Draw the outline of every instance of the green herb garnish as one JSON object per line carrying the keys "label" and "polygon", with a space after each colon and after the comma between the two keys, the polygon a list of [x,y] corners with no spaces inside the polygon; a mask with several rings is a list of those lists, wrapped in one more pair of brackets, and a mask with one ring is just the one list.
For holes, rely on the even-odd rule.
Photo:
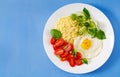
{"label": "green herb garnish", "polygon": [[106,39],[106,37],[104,31],[101,30],[96,28],[92,28],[94,29],[89,29],[88,32],[93,38],[95,37],[101,40]]}
{"label": "green herb garnish", "polygon": [[76,52],[74,48],[72,51],[72,55],[76,56]]}
{"label": "green herb garnish", "polygon": [[82,61],[82,63],[87,64],[88,64],[88,60],[85,58],[83,58]]}
{"label": "green herb garnish", "polygon": [[86,19],[90,19],[90,15],[89,11],[85,8],[84,7],[83,12],[86,17]]}
{"label": "green herb garnish", "polygon": [[93,38],[96,37],[97,33],[97,28],[91,28],[93,29],[88,29],[88,32]]}
{"label": "green herb garnish", "polygon": [[84,26],[89,27],[90,25],[90,23],[89,22],[86,22],[85,21]]}
{"label": "green herb garnish", "polygon": [[81,35],[85,33],[86,32],[86,28],[87,27],[83,26],[79,29],[78,34],[80,34]]}
{"label": "green herb garnish", "polygon": [[93,38],[97,38],[101,40],[106,39],[106,35],[105,35],[104,31],[103,31],[97,27],[97,26],[93,20],[91,18],[89,11],[85,8],[84,7],[83,12],[80,13],[82,14],[77,15],[79,14],[73,14],[71,15],[71,19],[74,20],[77,25],[80,26],[79,31],[78,29],[78,34],[81,35],[85,34],[86,33],[90,34],[92,37]]}
{"label": "green herb garnish", "polygon": [[97,26],[94,21],[90,21],[90,28],[96,28]]}
{"label": "green herb garnish", "polygon": [[76,20],[77,16],[76,14],[71,14],[71,18],[72,20]]}
{"label": "green herb garnish", "polygon": [[55,29],[51,29],[50,34],[51,32],[52,37],[56,38],[54,39],[60,39],[58,38],[62,37],[62,34],[59,30]]}
{"label": "green herb garnish", "polygon": [[97,33],[96,37],[99,39],[104,40],[102,39],[106,39],[106,37],[104,31],[100,30],[98,30]]}

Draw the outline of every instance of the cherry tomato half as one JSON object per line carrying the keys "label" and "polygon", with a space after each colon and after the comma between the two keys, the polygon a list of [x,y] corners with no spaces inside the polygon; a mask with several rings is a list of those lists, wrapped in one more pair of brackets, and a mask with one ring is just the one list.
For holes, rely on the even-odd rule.
{"label": "cherry tomato half", "polygon": [[59,55],[59,56],[63,54],[64,52],[64,50],[62,49],[58,49],[54,51],[55,53],[55,55]]}
{"label": "cherry tomato half", "polygon": [[53,36],[50,41],[50,42],[52,45],[55,44],[56,40]]}
{"label": "cherry tomato half", "polygon": [[55,42],[54,47],[59,47],[63,45],[64,43],[64,39],[61,38],[59,39]]}

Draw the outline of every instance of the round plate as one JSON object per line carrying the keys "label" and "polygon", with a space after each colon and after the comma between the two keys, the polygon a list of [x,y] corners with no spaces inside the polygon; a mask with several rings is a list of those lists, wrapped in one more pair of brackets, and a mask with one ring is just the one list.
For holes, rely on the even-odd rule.
{"label": "round plate", "polygon": [[[111,55],[114,44],[114,34],[112,26],[109,20],[108,19],[101,11],[94,7],[90,5],[81,3],[72,3],[74,4],[69,4],[65,6],[62,7],[53,13],[48,20],[44,29],[43,38],[44,47],[47,54],[49,58],[56,66],[65,71],[68,72],[76,74],[81,74],[91,72],[97,69],[103,65],[108,59],[110,56]],[[103,42],[103,48],[100,54],[96,57],[90,61],[88,65],[84,64],[80,66],[71,67],[68,63],[69,62],[62,62],[54,55],[54,51],[51,44],[50,43],[51,36],[50,31],[51,29],[55,28],[56,22],[62,17],[68,16],[79,11],[81,11],[84,9],[82,8],[87,8],[89,11],[92,19],[96,20],[97,22],[98,20],[98,23],[101,29],[105,31],[106,37],[105,41],[104,39]]]}

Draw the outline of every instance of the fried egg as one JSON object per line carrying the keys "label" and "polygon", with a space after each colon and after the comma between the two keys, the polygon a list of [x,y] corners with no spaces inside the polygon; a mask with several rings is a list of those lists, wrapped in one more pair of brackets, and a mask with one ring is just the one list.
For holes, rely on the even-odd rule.
{"label": "fried egg", "polygon": [[93,38],[89,35],[84,35],[80,37],[79,35],[74,41],[74,47],[76,51],[81,52],[81,53],[85,59],[86,58],[91,59],[97,56],[97,54],[98,56],[102,49],[102,44],[103,44],[102,40],[96,39],[98,38]]}

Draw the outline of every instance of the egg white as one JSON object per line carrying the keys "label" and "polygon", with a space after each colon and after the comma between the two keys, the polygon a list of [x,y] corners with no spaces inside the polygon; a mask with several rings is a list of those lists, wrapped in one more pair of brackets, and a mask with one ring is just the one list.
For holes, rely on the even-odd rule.
{"label": "egg white", "polygon": [[[102,44],[103,44],[102,40],[96,39],[98,38],[93,38],[89,35],[84,35],[80,37],[79,35],[74,41],[74,45],[75,51],[76,49],[79,53],[80,51],[84,58],[86,58],[91,59],[99,55],[102,49]],[[86,39],[86,38],[90,40],[91,41],[91,45],[89,49],[86,50],[81,47],[82,42]]]}

